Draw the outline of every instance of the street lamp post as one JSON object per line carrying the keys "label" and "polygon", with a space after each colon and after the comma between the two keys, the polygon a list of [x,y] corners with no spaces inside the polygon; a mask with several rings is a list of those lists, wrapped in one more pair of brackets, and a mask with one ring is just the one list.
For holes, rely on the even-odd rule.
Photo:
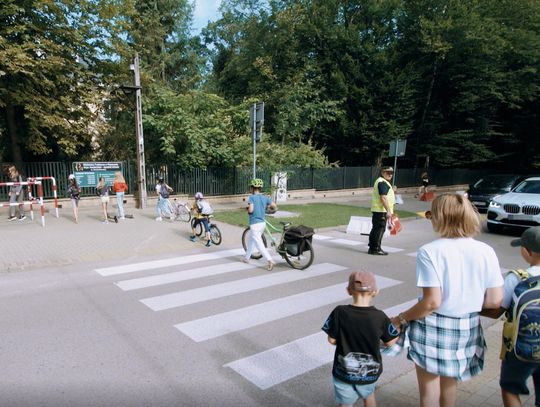
{"label": "street lamp post", "polygon": [[136,112],[135,116],[136,120],[137,159],[137,182],[138,192],[137,209],[145,209],[147,205],[146,176],[145,165],[144,140],[143,134],[142,113],[141,90],[140,82],[139,59],[138,52],[135,56],[133,64],[129,68],[134,71],[134,85],[136,100]]}

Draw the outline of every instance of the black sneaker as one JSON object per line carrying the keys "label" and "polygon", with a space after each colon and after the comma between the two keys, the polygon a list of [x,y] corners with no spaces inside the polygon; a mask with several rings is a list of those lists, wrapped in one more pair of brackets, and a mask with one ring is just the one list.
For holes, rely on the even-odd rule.
{"label": "black sneaker", "polygon": [[14,216],[10,216],[8,219],[9,222],[10,220],[10,222],[15,220],[18,218]]}
{"label": "black sneaker", "polygon": [[118,223],[118,217],[116,216],[114,216],[114,219],[115,223]]}
{"label": "black sneaker", "polygon": [[381,249],[377,250],[368,250],[368,254],[373,255],[387,255],[389,254]]}
{"label": "black sneaker", "polygon": [[26,217],[27,216],[23,215],[21,216],[20,216],[18,220],[21,221],[26,219]]}

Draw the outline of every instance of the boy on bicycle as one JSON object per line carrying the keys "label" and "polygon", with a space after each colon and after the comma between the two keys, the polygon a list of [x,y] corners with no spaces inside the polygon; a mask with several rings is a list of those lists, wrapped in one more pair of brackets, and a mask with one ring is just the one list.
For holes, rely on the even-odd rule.
{"label": "boy on bicycle", "polygon": [[196,240],[196,234],[195,229],[198,224],[203,224],[205,231],[205,235],[207,242],[205,246],[210,247],[211,245],[210,232],[208,216],[212,214],[213,210],[208,202],[204,198],[203,194],[200,192],[195,193],[195,200],[191,208],[194,215],[194,218],[192,222],[192,234],[189,239],[193,242],[197,241]]}

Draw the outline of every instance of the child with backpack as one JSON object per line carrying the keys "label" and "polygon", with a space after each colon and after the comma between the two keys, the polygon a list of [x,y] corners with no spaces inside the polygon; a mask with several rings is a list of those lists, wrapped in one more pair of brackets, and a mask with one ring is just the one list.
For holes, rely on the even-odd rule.
{"label": "child with backpack", "polygon": [[529,268],[509,271],[504,280],[504,295],[501,308],[494,310],[483,310],[481,315],[496,318],[506,312],[506,320],[504,324],[502,338],[500,384],[504,407],[521,406],[520,394],[528,395],[529,391],[526,382],[532,375],[535,391],[535,405],[540,407],[540,354],[538,346],[540,342],[540,308],[537,303],[540,298],[540,284],[537,288],[535,283],[540,282],[540,226],[528,228],[519,239],[515,239],[510,243],[514,247],[520,247],[522,257],[530,266]]}
{"label": "child with backpack", "polygon": [[170,211],[170,205],[168,201],[170,193],[174,190],[164,182],[164,178],[160,176],[156,177],[157,182],[155,188],[156,193],[158,197],[155,212],[156,217],[155,221],[162,221],[162,216],[168,216],[172,219],[172,214]]}
{"label": "child with backpack", "polygon": [[197,241],[196,240],[196,236],[195,229],[197,225],[201,223],[204,227],[206,240],[207,240],[206,247],[211,247],[210,230],[209,225],[208,216],[212,214],[213,210],[208,202],[204,198],[203,194],[200,192],[195,193],[195,201],[192,206],[192,211],[194,215],[194,218],[192,222],[192,234],[189,239],[193,242]]}

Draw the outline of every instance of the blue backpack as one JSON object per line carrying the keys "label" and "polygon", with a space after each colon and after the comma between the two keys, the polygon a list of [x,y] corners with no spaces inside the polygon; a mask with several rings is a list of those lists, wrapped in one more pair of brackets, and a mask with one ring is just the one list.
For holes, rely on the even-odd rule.
{"label": "blue backpack", "polygon": [[517,270],[510,270],[509,273],[513,273],[521,280],[515,288],[510,306],[506,313],[506,321],[504,322],[503,331],[502,356],[507,352],[513,352],[517,359],[525,362],[540,363],[540,276],[531,277],[526,270],[519,269]]}
{"label": "blue backpack", "polygon": [[160,189],[160,193],[161,197],[165,199],[169,198],[169,191],[166,184],[164,183],[162,183]]}

